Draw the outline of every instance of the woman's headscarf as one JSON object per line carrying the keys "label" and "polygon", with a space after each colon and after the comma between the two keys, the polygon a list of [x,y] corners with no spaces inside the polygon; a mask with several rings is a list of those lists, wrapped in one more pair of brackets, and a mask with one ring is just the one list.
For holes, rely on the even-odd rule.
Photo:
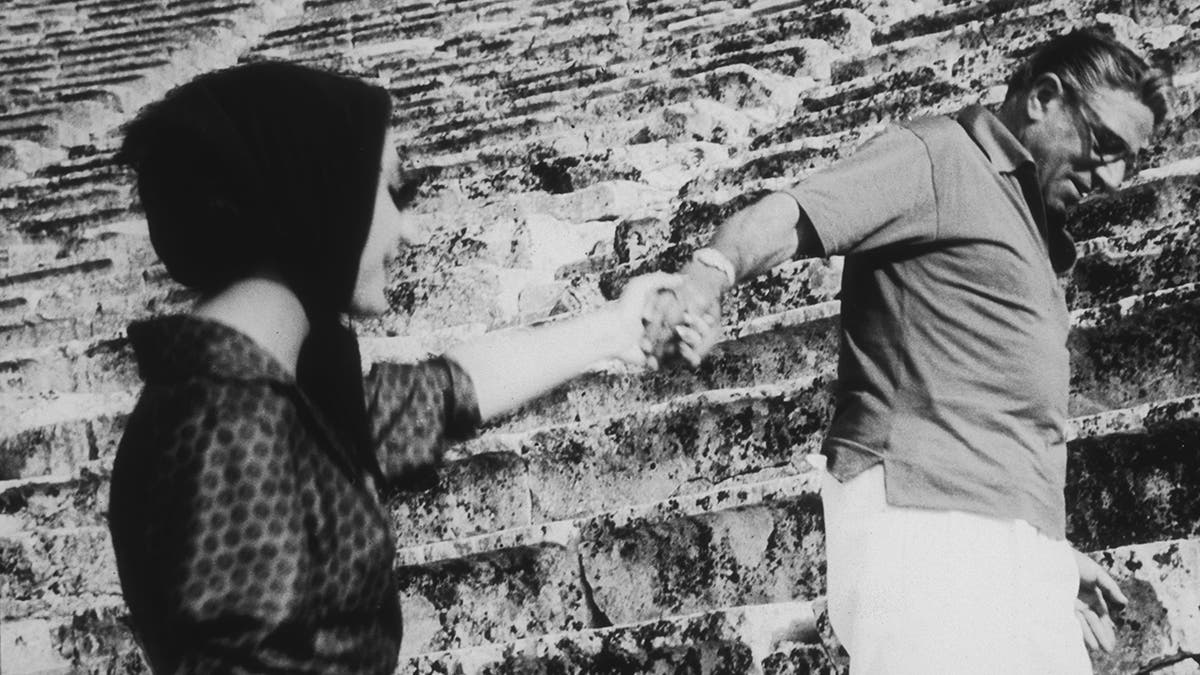
{"label": "woman's headscarf", "polygon": [[301,388],[358,454],[369,455],[358,346],[353,333],[341,325],[340,315],[349,308],[362,251],[372,222],[382,151],[390,116],[390,98],[384,89],[357,80],[288,63],[262,62],[202,75],[168,93],[129,125],[118,160],[134,167],[154,249],[175,281],[209,294],[266,267],[276,271],[302,302],[312,327],[301,353],[297,376]]}

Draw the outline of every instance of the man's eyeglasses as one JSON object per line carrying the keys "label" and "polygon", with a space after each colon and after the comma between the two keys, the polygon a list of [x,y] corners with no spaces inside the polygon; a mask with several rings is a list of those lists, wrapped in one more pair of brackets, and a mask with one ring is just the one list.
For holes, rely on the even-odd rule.
{"label": "man's eyeglasses", "polygon": [[1083,97],[1073,93],[1072,98],[1075,104],[1076,116],[1083,124],[1089,135],[1092,154],[1103,167],[1122,162],[1124,173],[1123,178],[1128,179],[1134,171],[1133,166],[1137,155],[1124,139],[1101,121],[1098,115]]}

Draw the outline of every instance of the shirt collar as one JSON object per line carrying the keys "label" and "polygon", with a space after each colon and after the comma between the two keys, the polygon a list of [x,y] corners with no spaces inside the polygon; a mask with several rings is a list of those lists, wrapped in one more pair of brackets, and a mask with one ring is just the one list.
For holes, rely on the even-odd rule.
{"label": "shirt collar", "polygon": [[218,322],[191,315],[174,315],[134,322],[129,326],[128,333],[142,378],[148,382],[176,381],[196,376],[209,376],[242,381],[266,380],[289,384],[296,380],[280,362],[251,338],[233,328]]}
{"label": "shirt collar", "polygon": [[972,105],[962,110],[956,119],[968,134],[987,156],[1000,173],[1013,173],[1025,167],[1035,168],[1033,159],[1028,151],[996,116],[981,105]]}
{"label": "shirt collar", "polygon": [[1056,272],[1062,273],[1072,267],[1077,256],[1074,240],[1064,227],[1065,222],[1054,222],[1047,217],[1041,192],[1037,182],[1037,167],[1030,153],[995,115],[981,105],[972,105],[962,110],[957,117],[957,121],[988,158],[998,172],[1012,175],[1016,177],[1036,223],[1043,233],[1052,265]]}

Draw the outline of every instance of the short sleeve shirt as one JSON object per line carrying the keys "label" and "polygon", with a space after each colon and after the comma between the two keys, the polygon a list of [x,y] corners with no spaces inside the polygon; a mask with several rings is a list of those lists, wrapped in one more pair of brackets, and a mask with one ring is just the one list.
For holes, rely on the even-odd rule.
{"label": "short sleeve shirt", "polygon": [[129,419],[114,465],[109,519],[122,587],[135,629],[155,673],[339,673],[391,675],[396,667],[401,637],[401,617],[392,572],[395,544],[372,476],[396,479],[439,462],[445,439],[470,435],[480,420],[473,387],[466,373],[450,360],[376,365],[364,383],[374,456],[348,452],[280,363],[248,337],[221,324],[183,315],[136,323],[128,330],[146,387]]}
{"label": "short sleeve shirt", "polygon": [[836,411],[823,448],[835,476],[844,480],[882,461],[888,502],[895,505],[967,511],[999,518],[1026,520],[1049,536],[1064,538],[1065,441],[1069,372],[1067,342],[1069,315],[1047,242],[1056,240],[1045,217],[1031,156],[994,115],[978,106],[963,110],[956,119],[935,116],[888,128],[849,158],[789,189],[813,224],[827,254],[845,255]]}

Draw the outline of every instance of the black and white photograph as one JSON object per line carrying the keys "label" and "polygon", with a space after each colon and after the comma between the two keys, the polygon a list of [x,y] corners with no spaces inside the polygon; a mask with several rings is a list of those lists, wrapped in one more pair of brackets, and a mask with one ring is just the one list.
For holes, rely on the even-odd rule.
{"label": "black and white photograph", "polygon": [[0,675],[1200,675],[1200,0],[0,0]]}

